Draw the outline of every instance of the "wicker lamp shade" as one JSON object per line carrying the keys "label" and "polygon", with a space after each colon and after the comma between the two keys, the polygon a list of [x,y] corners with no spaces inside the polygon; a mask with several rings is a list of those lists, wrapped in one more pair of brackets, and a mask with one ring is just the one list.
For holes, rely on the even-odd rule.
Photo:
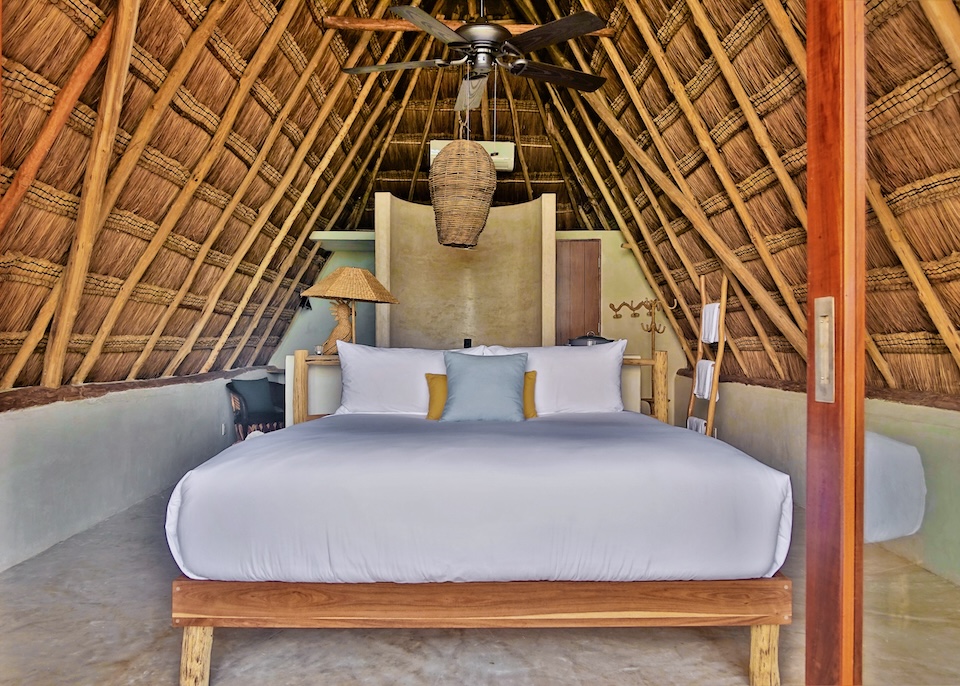
{"label": "wicker lamp shade", "polygon": [[340,267],[311,287],[303,291],[300,295],[334,300],[331,308],[336,324],[325,342],[317,348],[319,354],[337,354],[336,340],[348,340],[356,343],[356,301],[397,304],[398,300],[368,270],[357,267]]}
{"label": "wicker lamp shade", "polygon": [[302,292],[301,296],[307,296],[338,300],[397,304],[397,300],[376,278],[372,273],[365,269],[357,267],[340,267],[314,285]]}
{"label": "wicker lamp shade", "polygon": [[434,210],[439,244],[453,247],[470,248],[475,246],[486,222],[496,184],[496,171],[489,153],[478,142],[466,140],[456,140],[446,145],[437,155],[431,166],[429,181],[430,194]]}

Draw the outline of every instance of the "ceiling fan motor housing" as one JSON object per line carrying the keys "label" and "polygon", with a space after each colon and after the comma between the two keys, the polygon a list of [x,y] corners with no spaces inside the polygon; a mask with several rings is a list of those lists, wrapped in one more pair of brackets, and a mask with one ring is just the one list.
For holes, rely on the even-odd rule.
{"label": "ceiling fan motor housing", "polygon": [[471,57],[471,74],[488,74],[493,68],[497,59],[503,52],[503,45],[512,35],[509,30],[498,24],[486,22],[463,24],[455,32],[463,38],[463,42],[455,42],[449,44],[451,48],[468,53]]}

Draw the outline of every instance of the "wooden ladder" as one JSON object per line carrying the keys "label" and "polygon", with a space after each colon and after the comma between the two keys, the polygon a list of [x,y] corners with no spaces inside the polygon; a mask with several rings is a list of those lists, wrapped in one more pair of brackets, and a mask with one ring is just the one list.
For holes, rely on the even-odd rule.
{"label": "wooden ladder", "polygon": [[[717,349],[711,382],[708,392],[708,406],[705,431],[706,435],[712,436],[713,434],[720,369],[726,341],[725,320],[727,300],[728,279],[725,273],[721,282],[719,304],[718,331]],[[696,363],[694,364],[691,389],[687,412],[687,419],[694,415],[696,397],[694,392],[696,387],[697,366],[704,358],[710,344],[704,343],[703,324],[703,312],[707,304],[705,277],[701,275],[699,279],[700,283],[701,305],[701,325],[698,340]]]}

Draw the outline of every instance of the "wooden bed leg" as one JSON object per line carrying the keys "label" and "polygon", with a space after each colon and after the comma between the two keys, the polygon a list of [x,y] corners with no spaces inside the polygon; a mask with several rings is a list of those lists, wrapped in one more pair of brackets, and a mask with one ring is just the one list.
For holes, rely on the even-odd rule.
{"label": "wooden bed leg", "polygon": [[197,626],[188,626],[183,628],[183,635],[180,670],[180,686],[209,686],[210,660],[213,637],[213,627]]}
{"label": "wooden bed leg", "polygon": [[751,630],[750,675],[750,686],[780,686],[779,662],[778,661],[779,625],[752,625]]}

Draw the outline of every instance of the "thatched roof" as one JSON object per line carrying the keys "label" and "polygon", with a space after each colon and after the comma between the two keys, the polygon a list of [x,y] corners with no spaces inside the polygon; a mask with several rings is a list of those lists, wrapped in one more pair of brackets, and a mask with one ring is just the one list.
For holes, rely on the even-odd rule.
{"label": "thatched roof", "polygon": [[[429,203],[424,141],[458,135],[453,104],[462,75],[455,69],[345,76],[341,66],[443,56],[443,47],[420,32],[342,30],[334,17],[383,17],[389,3],[343,0],[212,0],[141,0],[138,17],[109,0],[6,0],[3,5],[2,185],[6,194],[0,207],[0,364],[4,387],[183,375],[264,363],[291,320],[299,291],[312,284],[325,255],[305,238],[313,230],[372,227],[373,191]],[[672,324],[692,348],[699,311],[698,275],[715,298],[723,270],[735,276],[728,320],[734,354],[724,357],[724,373],[757,380],[801,383],[805,378],[806,207],[804,3],[794,0],[589,0],[549,2],[490,0],[485,13],[498,21],[536,24],[586,8],[608,21],[606,35],[583,37],[537,55],[537,59],[602,74],[608,82],[591,96],[508,75],[471,116],[471,131],[519,143],[517,170],[499,176],[495,204],[516,203],[549,191],[558,195],[558,229],[618,230],[637,241],[641,263],[666,303],[679,302]],[[867,120],[869,165],[867,270],[868,386],[960,397],[960,106],[960,13],[946,0],[868,0],[867,5]],[[450,19],[477,16],[476,0],[423,0],[423,10]]]}

